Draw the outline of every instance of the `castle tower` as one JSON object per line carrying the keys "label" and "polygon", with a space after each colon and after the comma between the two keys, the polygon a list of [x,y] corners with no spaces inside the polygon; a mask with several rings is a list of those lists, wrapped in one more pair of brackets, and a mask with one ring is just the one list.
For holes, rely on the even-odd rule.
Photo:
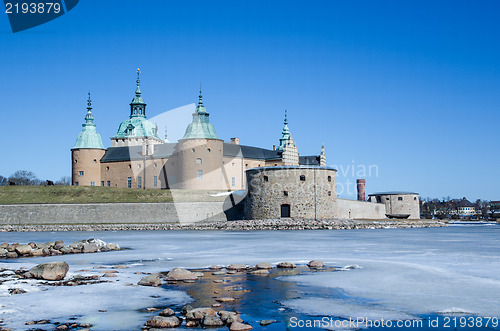
{"label": "castle tower", "polygon": [[322,167],[325,167],[326,165],[326,158],[325,149],[324,142],[321,149],[320,158],[320,164],[318,164]]}
{"label": "castle tower", "polygon": [[82,126],[83,128],[78,137],[75,146],[71,149],[72,155],[72,185],[79,186],[97,186],[101,185],[100,166],[100,159],[104,156],[105,150],[100,135],[97,133],[92,112],[90,93],[87,102],[87,113],[85,117],[85,122]]}
{"label": "castle tower", "polygon": [[137,69],[137,75],[135,96],[130,104],[130,114],[129,118],[121,123],[115,136],[111,138],[111,147],[132,146],[152,145],[164,143],[164,141],[159,138],[157,125],[151,122],[146,119],[146,105],[147,105],[141,95],[140,84],[140,69]]}
{"label": "castle tower", "polygon": [[200,88],[199,101],[191,123],[187,127],[183,138],[179,140],[174,153],[174,157],[169,159],[167,172],[175,175],[169,179],[169,187],[176,188],[205,190],[214,189],[220,189],[223,185],[224,180],[223,161],[223,142],[217,135],[214,127],[209,120],[209,114],[203,104],[201,88]]}
{"label": "castle tower", "polygon": [[285,115],[284,126],[282,132],[282,138],[280,138],[280,143],[276,150],[282,151],[282,160],[284,165],[299,165],[299,157],[297,145],[294,143],[293,138],[289,130],[288,125],[287,116],[287,112],[285,109]]}

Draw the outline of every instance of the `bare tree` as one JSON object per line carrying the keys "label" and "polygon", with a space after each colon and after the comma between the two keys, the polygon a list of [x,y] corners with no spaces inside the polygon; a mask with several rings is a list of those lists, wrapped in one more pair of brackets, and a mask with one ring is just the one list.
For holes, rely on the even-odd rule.
{"label": "bare tree", "polygon": [[15,185],[40,185],[41,182],[33,172],[25,170],[18,170],[8,178],[9,182],[14,184]]}
{"label": "bare tree", "polygon": [[8,180],[7,178],[0,175],[0,186],[3,186],[8,184]]}
{"label": "bare tree", "polygon": [[64,176],[59,179],[59,180],[55,182],[55,185],[68,186],[72,185],[71,184],[71,177],[69,176]]}

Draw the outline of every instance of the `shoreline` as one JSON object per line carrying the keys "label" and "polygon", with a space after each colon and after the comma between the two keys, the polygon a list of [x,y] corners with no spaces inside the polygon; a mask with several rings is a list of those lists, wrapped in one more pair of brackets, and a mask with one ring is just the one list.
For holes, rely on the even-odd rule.
{"label": "shoreline", "polygon": [[446,223],[435,220],[334,220],[305,220],[275,219],[273,220],[251,220],[229,221],[201,222],[189,224],[178,224],[156,223],[134,224],[129,223],[113,224],[34,224],[0,225],[0,232],[19,232],[86,231],[140,231],[163,230],[226,231],[284,230],[340,230],[365,229],[408,228],[447,227]]}

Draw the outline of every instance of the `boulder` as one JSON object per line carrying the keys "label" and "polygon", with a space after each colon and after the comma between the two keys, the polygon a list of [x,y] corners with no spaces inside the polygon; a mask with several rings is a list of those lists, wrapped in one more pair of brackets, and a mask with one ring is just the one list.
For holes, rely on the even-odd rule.
{"label": "boulder", "polygon": [[219,311],[219,313],[218,313],[221,319],[225,324],[230,325],[235,322],[243,323],[243,321],[238,313],[229,311]]}
{"label": "boulder", "polygon": [[29,245],[20,245],[16,247],[15,250],[19,255],[27,255],[31,253],[32,249],[33,248]]}
{"label": "boulder", "polygon": [[58,250],[59,250],[64,247],[65,247],[65,246],[64,242],[59,242],[59,241],[54,245],[53,249]]}
{"label": "boulder", "polygon": [[271,319],[268,319],[260,321],[259,325],[260,324],[262,326],[267,326],[271,324],[275,323],[278,321]]}
{"label": "boulder", "polygon": [[256,265],[256,268],[259,269],[272,269],[272,265],[268,263],[264,262],[265,263],[260,263]]}
{"label": "boulder", "polygon": [[173,268],[167,275],[167,280],[196,280],[198,279],[197,275],[190,271],[183,268]]}
{"label": "boulder", "polygon": [[29,276],[33,278],[39,279],[50,280],[59,280],[64,279],[69,269],[68,263],[61,261],[56,261],[52,262],[40,264],[34,267],[28,271]]}
{"label": "boulder", "polygon": [[268,275],[269,273],[269,271],[265,269],[260,269],[252,271],[251,270],[250,274],[263,275]]}
{"label": "boulder", "polygon": [[145,325],[148,326],[155,328],[172,328],[177,327],[181,324],[181,320],[177,317],[174,316],[170,317],[159,316],[155,316],[153,317],[147,321]]}
{"label": "boulder", "polygon": [[35,249],[31,251],[31,255],[34,256],[43,256],[44,254],[43,255],[43,250],[41,249]]}
{"label": "boulder", "polygon": [[62,254],[59,250],[55,249],[51,249],[53,248],[49,249],[51,257],[52,256],[62,255]]}
{"label": "boulder", "polygon": [[216,327],[223,326],[224,324],[224,323],[219,317],[215,316],[206,316],[201,320],[201,324],[204,326],[209,327]]}
{"label": "boulder", "polygon": [[187,313],[193,309],[194,308],[190,305],[185,305],[182,309],[181,313],[182,315],[186,315]]}
{"label": "boulder", "polygon": [[5,256],[8,252],[5,248],[0,248],[0,256]]}
{"label": "boulder", "polygon": [[6,249],[9,245],[8,243],[2,243],[0,246],[0,248]]}
{"label": "boulder", "polygon": [[214,299],[218,302],[222,302],[220,303],[235,301],[235,298],[229,297],[220,297],[222,298],[218,298]]}
{"label": "boulder", "polygon": [[18,254],[15,252],[13,252],[9,251],[8,253],[7,251],[6,257],[9,258],[18,258]]}
{"label": "boulder", "polygon": [[294,263],[288,262],[280,262],[282,263],[278,263],[277,266],[279,268],[296,268],[296,265]]}
{"label": "boulder", "polygon": [[36,244],[37,243],[31,242],[27,244],[29,245],[33,248],[32,249],[36,248]]}
{"label": "boulder", "polygon": [[215,271],[217,272],[212,272],[212,275],[224,275],[227,273],[223,271]]}
{"label": "boulder", "polygon": [[191,320],[201,320],[206,316],[217,316],[217,314],[215,310],[211,308],[207,307],[203,307],[205,308],[196,308],[191,310],[186,313],[186,319]]}
{"label": "boulder", "polygon": [[231,264],[225,268],[228,270],[240,270],[245,269],[248,267],[244,264]]}
{"label": "boulder", "polygon": [[70,254],[72,251],[69,247],[65,246],[61,248],[60,251],[61,253],[66,254]]}
{"label": "boulder", "polygon": [[138,285],[147,286],[161,286],[162,282],[159,276],[159,274],[151,274],[153,275],[149,275],[141,279],[138,283]]}
{"label": "boulder", "polygon": [[95,243],[85,243],[87,244],[83,244],[82,253],[93,253],[97,252],[98,248],[99,248],[97,244]]}
{"label": "boulder", "polygon": [[230,327],[229,330],[232,331],[245,331],[253,329],[253,328],[251,325],[245,324],[238,322],[233,322]]}
{"label": "boulder", "polygon": [[167,308],[163,310],[158,314],[161,316],[167,317],[172,316],[176,315],[175,314],[174,310],[170,309],[171,308]]}
{"label": "boulder", "polygon": [[104,246],[109,250],[120,250],[120,248],[118,244],[114,243],[109,243]]}
{"label": "boulder", "polygon": [[308,263],[308,267],[313,268],[322,268],[324,267],[324,263],[321,261],[315,260],[313,260]]}

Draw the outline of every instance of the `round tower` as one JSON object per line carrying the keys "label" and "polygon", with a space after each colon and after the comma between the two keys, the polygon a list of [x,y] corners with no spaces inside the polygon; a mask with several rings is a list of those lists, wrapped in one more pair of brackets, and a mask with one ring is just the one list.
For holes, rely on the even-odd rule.
{"label": "round tower", "polygon": [[101,170],[100,161],[105,152],[100,135],[96,132],[96,125],[93,123],[94,119],[92,112],[90,93],[87,102],[87,113],[85,117],[85,123],[81,125],[83,128],[78,137],[75,146],[71,149],[72,155],[72,185],[79,186],[101,186]]}

